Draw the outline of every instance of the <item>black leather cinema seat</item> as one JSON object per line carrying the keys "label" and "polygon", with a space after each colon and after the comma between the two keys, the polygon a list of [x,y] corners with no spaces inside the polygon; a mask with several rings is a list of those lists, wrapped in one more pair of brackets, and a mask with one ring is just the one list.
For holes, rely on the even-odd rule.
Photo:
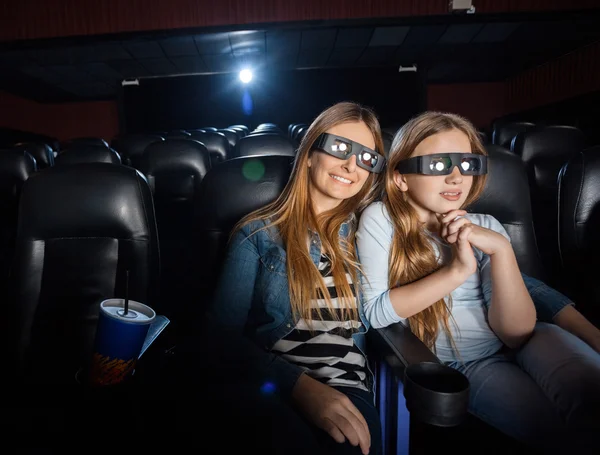
{"label": "black leather cinema seat", "polygon": [[60,166],[87,163],[100,163],[121,164],[121,157],[114,149],[98,145],[81,144],[77,145],[74,145],[57,156],[55,160],[55,166]]}
{"label": "black leather cinema seat", "polygon": [[563,273],[568,284],[568,292],[582,312],[600,326],[600,281],[598,277],[598,262],[600,255],[600,146],[595,146],[577,154],[563,167],[559,177],[559,249]]}
{"label": "black leather cinema seat", "polygon": [[287,137],[283,135],[270,133],[255,133],[242,138],[237,142],[231,157],[239,157],[257,155],[277,155],[294,156],[296,151],[294,143]]}
{"label": "black leather cinema seat", "polygon": [[159,253],[156,226],[150,189],[143,175],[133,168],[103,163],[89,163],[76,166],[58,166],[35,174],[26,181],[20,198],[15,257],[12,280],[12,300],[5,307],[12,343],[10,367],[5,369],[5,379],[12,374],[22,384],[73,384],[77,369],[88,362],[93,343],[100,302],[105,299],[124,296],[126,271],[130,271],[129,298],[155,307],[159,274]]}

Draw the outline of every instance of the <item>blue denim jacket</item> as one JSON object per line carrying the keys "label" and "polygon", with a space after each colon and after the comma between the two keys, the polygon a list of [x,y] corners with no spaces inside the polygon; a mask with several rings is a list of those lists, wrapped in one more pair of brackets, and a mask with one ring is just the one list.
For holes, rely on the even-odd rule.
{"label": "blue denim jacket", "polygon": [[[276,228],[271,227],[264,229],[265,221],[257,221],[245,226],[234,234],[230,242],[213,302],[213,315],[220,325],[238,334],[247,336],[262,348],[261,353],[255,352],[253,361],[254,367],[261,371],[261,375],[272,383],[283,393],[290,393],[295,383],[304,370],[300,367],[289,362],[270,352],[274,344],[293,330],[295,325],[290,301],[285,247]],[[353,336],[355,344],[365,354],[366,341],[365,334],[369,326],[363,311],[359,293],[358,300],[358,312],[363,325],[358,333]],[[321,256],[321,243],[317,234],[312,234],[310,245],[310,256],[317,266]],[[349,223],[343,223],[340,229],[340,235],[343,239],[349,235]],[[372,383],[366,385],[371,389]]]}

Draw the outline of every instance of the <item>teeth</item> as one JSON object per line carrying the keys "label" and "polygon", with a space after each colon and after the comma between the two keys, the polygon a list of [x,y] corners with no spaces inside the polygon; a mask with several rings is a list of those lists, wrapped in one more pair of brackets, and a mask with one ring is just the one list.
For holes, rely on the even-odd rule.
{"label": "teeth", "polygon": [[331,177],[343,183],[347,183],[348,184],[352,183],[352,181],[335,175],[331,175]]}
{"label": "teeth", "polygon": [[442,194],[444,195],[455,196],[459,195],[458,191],[457,193],[443,192]]}

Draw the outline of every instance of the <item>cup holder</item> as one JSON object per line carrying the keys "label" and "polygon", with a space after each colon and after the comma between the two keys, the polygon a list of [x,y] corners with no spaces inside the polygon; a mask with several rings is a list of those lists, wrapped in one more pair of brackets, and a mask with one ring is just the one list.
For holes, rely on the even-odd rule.
{"label": "cup holder", "polygon": [[454,369],[440,363],[428,362],[423,362],[407,366],[404,375],[404,394],[408,411],[421,422],[435,426],[448,427],[459,425],[464,419],[467,413],[469,393],[469,382],[465,375]]}

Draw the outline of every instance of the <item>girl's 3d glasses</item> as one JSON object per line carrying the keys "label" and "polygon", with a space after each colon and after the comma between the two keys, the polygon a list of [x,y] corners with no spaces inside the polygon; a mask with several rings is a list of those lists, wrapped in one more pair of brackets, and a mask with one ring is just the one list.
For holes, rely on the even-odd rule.
{"label": "girl's 3d glasses", "polygon": [[478,154],[468,153],[441,153],[414,157],[402,161],[397,165],[396,170],[403,174],[443,175],[447,175],[452,173],[454,167],[457,166],[462,175],[483,175],[487,173],[487,156]]}

